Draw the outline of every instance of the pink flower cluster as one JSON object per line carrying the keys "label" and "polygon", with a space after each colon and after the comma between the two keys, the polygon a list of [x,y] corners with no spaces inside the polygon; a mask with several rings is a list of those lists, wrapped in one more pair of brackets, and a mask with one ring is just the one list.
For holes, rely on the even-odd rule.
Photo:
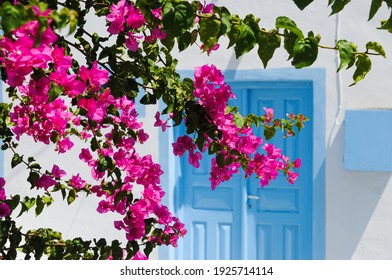
{"label": "pink flower cluster", "polygon": [[[178,238],[186,233],[184,226],[161,202],[164,193],[160,185],[160,177],[163,173],[159,164],[154,162],[151,155],[139,155],[135,147],[136,142],[145,143],[149,136],[143,129],[133,100],[129,100],[126,96],[115,98],[111,93],[111,89],[103,86],[110,80],[108,71],[100,69],[96,61],[89,68],[82,66],[77,73],[72,73],[72,57],[65,55],[65,49],[56,45],[57,37],[51,28],[49,19],[48,28],[40,35],[39,24],[37,20],[25,24],[13,32],[11,37],[4,36],[0,41],[0,61],[6,71],[8,86],[15,88],[14,98],[16,102],[9,116],[13,125],[12,130],[18,141],[22,135],[27,135],[35,140],[46,144],[55,143],[58,153],[65,153],[75,145],[71,140],[72,135],[79,137],[83,141],[92,143],[91,148],[83,148],[78,158],[91,168],[91,174],[96,184],[90,184],[80,174],[72,175],[66,182],[69,188],[79,191],[91,192],[101,198],[97,209],[99,213],[115,212],[123,217],[114,222],[115,229],[124,230],[127,240],[132,241],[147,240],[156,244],[169,244],[176,246]],[[116,34],[125,30],[123,28],[138,29],[145,23],[144,15],[128,1],[122,0],[111,7],[111,12],[107,19],[109,23],[109,33]],[[39,177],[35,183],[35,187],[48,191],[67,175],[65,171],[54,165],[51,172],[47,171]],[[152,31],[150,40],[162,39],[166,35],[158,28]],[[0,217],[10,215],[10,209],[6,203],[0,202]],[[4,182],[0,179],[0,201],[5,200]],[[146,221],[150,221],[158,231],[153,234],[146,227]],[[168,125],[157,116],[157,125],[165,129]],[[50,11],[43,13],[36,9],[37,16],[48,17]],[[135,193],[134,185],[141,187],[140,195]],[[153,14],[158,18],[161,12],[158,8]],[[143,258],[140,252],[135,258]],[[128,32],[130,39],[133,31]]]}
{"label": "pink flower cluster", "polygon": [[2,202],[6,200],[6,195],[4,187],[5,185],[5,179],[0,177],[0,218],[2,218],[10,215],[11,214],[11,210],[9,206],[4,202]]}
{"label": "pink flower cluster", "polygon": [[[85,81],[78,80],[76,74],[68,74],[67,70],[72,66],[72,58],[64,55],[64,49],[53,45],[57,41],[57,37],[49,26],[40,36],[40,44],[35,46],[37,37],[39,33],[39,24],[37,20],[25,24],[13,32],[13,38],[3,36],[0,42],[0,61],[6,70],[7,78],[6,82],[12,87],[16,88],[21,94],[20,103],[14,107],[10,115],[11,122],[16,123],[12,130],[18,139],[24,134],[31,136],[34,140],[49,144],[52,135],[58,135],[57,150],[62,153],[70,149],[73,145],[66,132],[68,124],[73,118],[73,114],[69,111],[65,100],[60,97],[51,96],[54,87],[60,86],[68,96],[72,97],[83,93],[86,88]],[[46,74],[50,71],[50,76]]]}
{"label": "pink flower cluster", "polygon": [[55,163],[52,168],[51,172],[47,172],[46,174],[42,174],[39,179],[35,182],[35,186],[39,189],[39,188],[43,188],[47,192],[51,186],[52,187],[58,184],[59,183],[55,180],[59,180],[66,175],[66,172],[58,167]]}
{"label": "pink flower cluster", "polygon": [[199,168],[200,166],[199,160],[203,159],[202,158],[202,154],[199,152],[195,152],[196,150],[196,146],[192,138],[187,135],[186,135],[178,137],[176,142],[172,144],[173,148],[174,155],[182,157],[187,150],[189,152],[188,157],[188,162],[196,168]]}
{"label": "pink flower cluster", "polygon": [[[296,172],[291,171],[290,167],[298,168],[301,162],[297,160],[295,166],[290,163],[289,159],[281,154],[281,150],[267,143],[263,147],[267,154],[261,154],[257,152],[260,146],[264,142],[262,138],[254,135],[251,127],[238,127],[234,120],[234,115],[225,111],[230,98],[236,98],[230,87],[225,83],[223,73],[213,65],[204,65],[195,69],[194,78],[194,83],[195,87],[194,94],[199,104],[204,107],[210,121],[216,126],[219,131],[221,136],[214,139],[207,137],[206,146],[218,143],[223,149],[219,150],[220,157],[223,157],[223,165],[218,163],[218,157],[212,158],[212,164],[210,180],[212,189],[214,189],[221,183],[230,179],[235,173],[239,173],[241,166],[240,159],[245,160],[248,164],[245,171],[247,176],[254,174],[260,179],[260,185],[263,187],[269,184],[271,180],[276,179],[278,172],[282,172],[286,173],[288,182],[293,183],[298,176]],[[174,154],[182,157],[187,149],[189,152],[189,160],[195,167],[199,167],[197,160],[201,159],[200,152],[195,158],[196,143],[188,136],[181,136],[173,144]],[[271,121],[273,117],[273,109],[269,108],[265,108],[266,112],[266,118]]]}
{"label": "pink flower cluster", "polygon": [[[133,52],[137,52],[139,45],[139,41],[144,38],[147,43],[152,43],[159,39],[163,40],[166,38],[166,34],[160,27],[151,29],[151,35],[147,36],[137,33],[137,29],[141,28],[141,27],[147,23],[144,16],[140,9],[135,7],[133,3],[126,0],[121,0],[116,4],[112,5],[110,9],[110,13],[106,17],[106,19],[109,24],[107,31],[111,34],[118,34],[125,31],[127,32],[126,40],[125,43],[128,49]],[[162,19],[161,12],[161,7],[152,11],[152,14],[158,19]]]}
{"label": "pink flower cluster", "polygon": [[[124,217],[114,222],[115,229],[124,230],[129,241],[140,240],[146,236],[145,221],[153,217],[163,230],[163,235],[158,237],[150,237],[154,242],[163,244],[162,237],[169,236],[171,245],[175,246],[179,235],[184,235],[186,231],[183,224],[179,226],[180,222],[172,215],[167,207],[160,204],[164,193],[160,185],[160,177],[163,173],[159,165],[153,162],[151,155],[142,156],[138,154],[135,146],[136,142],[144,143],[149,138],[142,128],[142,124],[138,119],[138,114],[133,100],[129,100],[125,96],[117,99],[110,95],[110,90],[106,89],[103,93],[95,98],[80,98],[78,105],[87,111],[85,118],[94,121],[97,126],[89,128],[94,136],[105,131],[102,140],[101,148],[97,150],[95,154],[88,148],[83,148],[79,156],[91,169],[92,177],[99,183],[91,187],[91,191],[101,198],[97,209],[98,213],[116,212]],[[99,159],[109,158],[120,171],[124,178],[117,178],[111,182],[104,180],[106,174],[109,179],[111,170],[99,171]],[[71,185],[78,189],[85,187],[85,182],[78,175],[71,178]],[[129,195],[133,193],[135,184],[142,187],[141,195],[138,199],[128,200]],[[123,131],[132,131],[138,136],[135,137],[125,133],[120,140],[115,140],[120,127]],[[115,107],[117,114],[108,113],[107,107]],[[114,124],[112,128],[102,123],[104,119]],[[111,191],[107,190],[109,185],[117,187]]]}

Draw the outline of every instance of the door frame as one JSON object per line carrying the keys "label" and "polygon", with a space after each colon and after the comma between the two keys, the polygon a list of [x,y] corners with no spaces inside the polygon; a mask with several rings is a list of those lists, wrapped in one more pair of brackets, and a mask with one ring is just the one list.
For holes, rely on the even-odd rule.
{"label": "door frame", "polygon": [[[250,82],[255,83],[259,82],[304,81],[311,82],[313,86],[313,114],[312,125],[313,133],[312,137],[313,145],[313,160],[312,173],[313,189],[312,206],[313,214],[312,218],[313,222],[312,237],[312,259],[325,259],[326,249],[326,202],[325,181],[326,135],[326,72],[324,68],[293,69],[294,68],[276,68],[278,69],[256,70],[229,70],[223,71],[224,76],[227,83],[233,82],[238,83]],[[159,135],[159,162],[164,173],[161,179],[161,184],[166,194],[163,199],[163,203],[169,207],[173,213],[181,219],[183,215],[181,205],[179,205],[180,197],[179,182],[182,176],[180,158],[173,155],[171,143],[174,143],[174,130],[170,129],[164,133],[160,130]],[[162,246],[158,252],[158,258],[171,260],[178,259],[182,259],[182,252],[177,248]],[[179,71],[182,77],[186,77],[193,78],[193,70]],[[180,239],[178,247],[181,247],[182,243]],[[161,110],[164,104],[160,104]]]}

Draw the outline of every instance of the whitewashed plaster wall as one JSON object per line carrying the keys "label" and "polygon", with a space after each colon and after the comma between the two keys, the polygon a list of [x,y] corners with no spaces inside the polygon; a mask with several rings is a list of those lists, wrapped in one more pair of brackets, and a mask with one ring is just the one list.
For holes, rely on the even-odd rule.
{"label": "whitewashed plaster wall", "polygon": [[[370,23],[366,21],[369,8],[369,1],[365,0],[352,1],[339,16],[329,16],[330,10],[327,6],[327,1],[316,1],[301,13],[290,0],[241,0],[218,0],[213,3],[227,6],[231,12],[244,16],[250,12],[261,18],[261,24],[268,29],[274,28],[275,18],[282,15],[292,18],[305,32],[311,30],[322,35],[321,44],[333,46],[336,39],[343,38],[357,43],[362,50],[366,42],[372,40],[380,42],[386,50],[388,59],[373,58],[373,68],[364,81],[350,88],[352,71],[343,71],[339,76],[336,72],[338,60],[334,51],[320,50],[319,58],[312,67],[326,67],[327,93],[326,140],[327,144],[326,173],[326,259],[392,259],[392,191],[391,172],[347,172],[343,167],[344,135],[344,110],[366,108],[392,108],[392,100],[389,77],[392,61],[387,54],[392,54],[392,36],[384,31],[376,31],[380,19],[389,17],[386,13],[378,15]],[[64,232],[65,238],[73,238],[81,235],[86,238],[103,237],[123,240],[123,235],[113,229],[113,215],[101,215],[96,212],[97,200],[90,197],[86,199],[82,198],[69,207],[59,199],[51,208],[58,211],[55,216],[46,211],[36,220],[33,213],[22,217],[20,221],[26,228],[35,227],[51,227]],[[196,66],[211,62],[222,69],[261,69],[262,65],[255,50],[236,61],[232,50],[226,50],[223,42],[220,50],[210,56],[202,55],[196,47],[176,55],[179,60],[179,69],[192,69]],[[79,150],[60,156],[52,153],[45,147],[35,145],[27,140],[21,146],[21,152],[44,160],[43,165],[49,168],[50,162],[45,163],[45,158],[57,158],[64,168],[83,173],[89,171],[76,164]],[[7,182],[7,193],[25,193],[26,184],[23,167],[10,170],[10,155],[6,153],[4,171]],[[151,117],[143,119],[149,131],[151,139],[142,152],[152,152],[155,160],[159,160],[158,155],[158,131],[152,128],[155,107],[148,107],[146,113]],[[291,67],[284,50],[279,50],[269,64],[269,68],[282,68]],[[105,28],[92,21],[87,24],[95,31]]]}

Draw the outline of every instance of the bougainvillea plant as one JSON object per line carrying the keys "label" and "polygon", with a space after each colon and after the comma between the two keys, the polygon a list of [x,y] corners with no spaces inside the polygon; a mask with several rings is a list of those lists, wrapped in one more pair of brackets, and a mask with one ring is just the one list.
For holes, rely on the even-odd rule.
{"label": "bougainvillea plant", "polygon": [[[273,108],[264,108],[266,114],[242,116],[236,107],[228,106],[229,98],[236,98],[220,70],[213,65],[195,65],[194,79],[182,78],[176,70],[177,60],[172,56],[173,50],[183,51],[189,47],[198,47],[205,56],[219,51],[221,37],[228,37],[237,57],[241,56],[257,46],[260,58],[265,67],[282,41],[295,68],[310,66],[317,58],[320,36],[309,32],[306,37],[292,20],[283,16],[276,19],[276,29],[267,31],[259,25],[259,20],[251,14],[242,19],[225,8],[199,1],[161,0],[71,1],[22,1],[2,1],[0,10],[2,35],[0,41],[1,80],[6,84],[6,96],[0,106],[0,135],[4,152],[12,154],[11,166],[25,165],[28,170],[27,184],[35,191],[33,196],[22,197],[9,188],[5,180],[0,177],[0,258],[5,259],[46,257],[50,259],[147,259],[154,248],[162,245],[177,246],[178,239],[186,234],[186,227],[162,202],[164,191],[160,183],[161,167],[148,155],[139,154],[137,145],[151,142],[140,120],[134,99],[139,95],[142,105],[155,104],[159,101],[166,105],[164,110],[156,112],[154,125],[164,132],[174,126],[185,125],[187,132],[172,144],[174,155],[181,156],[187,154],[189,163],[197,169],[203,156],[212,155],[210,178],[212,191],[242,169],[246,177],[254,176],[260,179],[260,187],[265,187],[282,172],[290,183],[294,183],[299,174],[294,170],[301,166],[301,159],[289,159],[268,141],[280,129],[288,137],[301,130],[308,119],[301,114],[290,114],[284,119],[275,119]],[[116,212],[121,218],[113,221],[113,229],[122,231],[127,241],[125,245],[116,240],[109,242],[104,239],[85,240],[81,238],[64,240],[61,233],[48,228],[26,229],[17,225],[14,218],[34,209],[37,216],[52,204],[56,193],[70,204],[83,194],[94,195],[100,199],[97,208],[98,213]],[[72,174],[56,162],[51,163],[51,168],[45,170],[35,158],[18,152],[18,143],[24,136],[49,146],[54,153],[65,154],[74,149],[79,149],[78,165],[90,169],[91,178],[84,178],[80,173]],[[381,46],[373,42],[368,43],[365,52],[359,52],[354,44],[341,40],[332,48],[340,52],[341,64],[339,68],[355,66],[354,83],[362,79],[370,69],[369,54],[385,55]],[[105,35],[88,31],[85,25],[90,16],[106,25]],[[259,137],[252,131],[259,126],[264,127],[264,138]],[[294,1],[302,8],[313,1]],[[83,56],[83,61],[75,59],[75,53]]]}

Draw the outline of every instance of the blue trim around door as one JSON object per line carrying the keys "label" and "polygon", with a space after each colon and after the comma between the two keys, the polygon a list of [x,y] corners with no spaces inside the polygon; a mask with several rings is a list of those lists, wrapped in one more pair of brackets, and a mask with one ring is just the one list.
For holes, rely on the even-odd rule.
{"label": "blue trim around door", "polygon": [[[312,259],[325,259],[326,249],[325,250],[326,218],[325,169],[326,145],[326,90],[325,69],[321,68],[296,69],[288,68],[281,69],[253,70],[228,70],[224,72],[226,82],[236,82],[246,83],[282,81],[288,82],[293,81],[304,81],[311,82],[313,86],[313,117],[312,121],[313,139],[313,168],[312,172],[313,176],[313,218],[313,232],[312,236],[313,240]],[[161,183],[166,193],[163,201],[175,214],[181,218],[182,212],[181,205],[177,205],[180,200],[180,192],[176,187],[181,177],[180,159],[173,155],[171,144],[175,139],[173,130],[168,130],[171,132],[160,133],[159,137],[160,141],[159,160],[164,173],[162,177]],[[162,246],[159,250],[159,259],[182,259],[181,251],[174,248]],[[193,77],[193,70],[179,72],[184,77]]]}

